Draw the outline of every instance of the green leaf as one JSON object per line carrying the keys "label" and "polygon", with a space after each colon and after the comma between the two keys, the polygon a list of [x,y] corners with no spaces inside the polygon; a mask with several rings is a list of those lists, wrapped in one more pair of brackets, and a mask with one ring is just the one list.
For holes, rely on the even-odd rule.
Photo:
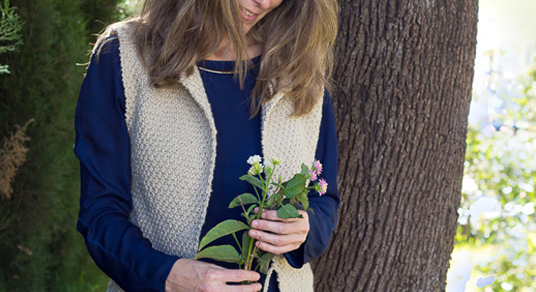
{"label": "green leaf", "polygon": [[306,178],[305,176],[300,174],[296,174],[293,178],[289,180],[285,187],[285,197],[288,198],[292,198],[297,195],[301,193],[305,188]]}
{"label": "green leaf", "polygon": [[258,270],[262,273],[267,274],[270,264],[271,261],[274,256],[274,254],[268,252],[266,253],[260,257],[257,257],[260,269]]}
{"label": "green leaf", "polygon": [[301,168],[301,172],[300,174],[304,176],[308,174],[309,172],[309,168],[303,163],[302,162]]}
{"label": "green leaf", "polygon": [[294,218],[302,218],[301,214],[299,214],[297,210],[294,206],[290,204],[285,204],[287,205],[283,205],[278,209],[277,213],[278,217],[283,219]]}
{"label": "green leaf", "polygon": [[248,234],[248,232],[247,230],[243,233],[242,238],[242,253],[245,259],[247,256],[248,251],[251,238]]}
{"label": "green leaf", "polygon": [[257,197],[250,193],[244,193],[240,195],[233,199],[234,200],[230,203],[228,208],[234,208],[238,206],[240,206],[240,200],[241,200],[243,205],[253,204],[254,203],[258,203],[258,201]]}
{"label": "green leaf", "polygon": [[256,205],[251,205],[247,210],[247,214],[249,215],[251,214],[255,214],[250,212],[254,211],[252,210],[258,206]]}
{"label": "green leaf", "polygon": [[263,186],[261,181],[257,178],[250,175],[244,175],[239,178],[239,179],[245,181],[246,181],[254,186],[255,186],[260,189],[263,190]]}
{"label": "green leaf", "polygon": [[308,209],[309,205],[308,197],[307,195],[308,191],[306,188],[303,192],[298,195],[298,198],[300,202],[304,209],[304,210]]}
{"label": "green leaf", "polygon": [[279,198],[282,191],[284,191],[284,189],[280,189],[282,190],[277,190],[279,191],[275,193],[270,196],[265,203],[265,206],[272,206],[274,204],[274,200],[277,198]]}
{"label": "green leaf", "polygon": [[[247,209],[246,213],[241,212],[241,216],[245,218],[249,218],[250,219],[249,221],[256,219],[256,214],[251,212],[253,209],[259,205],[254,204],[256,205],[252,205]],[[251,219],[252,218],[254,219]]]}
{"label": "green leaf", "polygon": [[217,225],[207,232],[207,233],[200,242],[198,251],[201,250],[204,246],[213,241],[219,238],[244,229],[249,229],[248,225],[240,221],[230,219],[222,222]]}
{"label": "green leaf", "polygon": [[218,246],[212,246],[205,249],[197,254],[194,259],[208,258],[223,262],[243,264],[243,261],[238,253],[233,246],[229,245],[222,245]]}
{"label": "green leaf", "polygon": [[250,215],[249,213],[249,217],[250,221],[251,221],[255,220],[257,215],[255,213],[251,213]]}
{"label": "green leaf", "polygon": [[247,174],[240,177],[240,180],[244,180],[262,190],[265,189],[262,187],[262,183],[261,180],[251,175]]}

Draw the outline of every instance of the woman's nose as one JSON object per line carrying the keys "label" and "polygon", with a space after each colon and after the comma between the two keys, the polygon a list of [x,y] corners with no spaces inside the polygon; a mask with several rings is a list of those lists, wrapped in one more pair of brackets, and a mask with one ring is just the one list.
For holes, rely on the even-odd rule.
{"label": "woman's nose", "polygon": [[270,5],[272,0],[254,0],[261,8],[266,9],[270,8]]}

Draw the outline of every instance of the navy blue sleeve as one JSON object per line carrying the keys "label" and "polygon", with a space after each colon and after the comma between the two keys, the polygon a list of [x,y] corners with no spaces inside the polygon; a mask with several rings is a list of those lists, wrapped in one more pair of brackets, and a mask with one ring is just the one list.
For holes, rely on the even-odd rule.
{"label": "navy blue sleeve", "polygon": [[316,153],[316,157],[323,165],[323,172],[320,178],[324,178],[328,184],[327,192],[323,196],[319,196],[318,192],[312,190],[309,194],[310,207],[314,213],[308,211],[310,228],[306,241],[296,250],[286,253],[285,256],[290,265],[296,268],[300,268],[305,264],[321,256],[327,248],[329,240],[337,222],[337,211],[340,201],[337,185],[337,178],[338,156],[336,131],[334,113],[329,92],[326,90],[324,97],[323,114],[321,123],[318,143]]}
{"label": "navy blue sleeve", "polygon": [[164,291],[166,279],[177,257],[164,254],[152,248],[151,242],[142,236],[141,230],[129,221],[129,212],[133,209],[130,191],[130,143],[124,116],[125,110],[125,100],[122,82],[117,38],[111,38],[103,47],[99,58],[93,56],[82,86],[77,106],[75,122],[76,136],[74,151],[80,161],[81,181],[81,193],[79,217],[77,229],[84,236],[89,253],[100,268],[126,291]]}

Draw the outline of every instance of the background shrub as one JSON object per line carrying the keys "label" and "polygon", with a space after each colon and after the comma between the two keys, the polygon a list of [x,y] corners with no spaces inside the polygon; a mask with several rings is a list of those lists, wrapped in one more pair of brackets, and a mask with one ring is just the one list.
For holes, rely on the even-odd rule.
{"label": "background shrub", "polygon": [[[78,94],[86,67],[75,64],[87,62],[90,43],[96,39],[94,35],[117,17],[117,0],[82,1],[70,0],[12,0],[9,6],[18,8],[13,12],[19,15],[22,26],[19,32],[23,44],[15,50],[10,50],[0,54],[0,64],[8,64],[11,74],[0,74],[0,137],[8,137],[16,130],[15,125],[23,125],[31,119],[35,119],[25,131],[30,140],[24,143],[30,149],[26,154],[26,161],[19,169],[11,186],[13,190],[10,199],[0,199],[0,291],[85,291],[104,290],[107,279],[96,267],[88,255],[82,238],[76,231],[79,195],[79,175],[78,162],[73,154],[74,132],[74,115]],[[0,39],[0,46],[7,45]]]}

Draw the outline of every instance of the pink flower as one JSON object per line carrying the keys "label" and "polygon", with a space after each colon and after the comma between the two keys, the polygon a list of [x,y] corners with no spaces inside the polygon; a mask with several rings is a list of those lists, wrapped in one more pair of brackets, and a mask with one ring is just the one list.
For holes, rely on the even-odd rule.
{"label": "pink flower", "polygon": [[311,178],[310,178],[313,182],[317,180],[317,175],[315,171],[313,170],[315,169],[311,169],[310,171],[309,169],[309,174]]}
{"label": "pink flower", "polygon": [[321,174],[322,170],[322,165],[319,160],[317,160],[315,159],[312,165],[310,171],[309,169],[309,174],[311,181],[316,181],[319,175]]}
{"label": "pink flower", "polygon": [[319,182],[319,188],[320,186],[319,195],[321,196],[325,194],[327,190],[328,183],[324,180],[326,179],[320,179]]}
{"label": "pink flower", "polygon": [[323,167],[319,160],[317,160],[315,159],[312,165],[312,166],[311,170],[315,172],[317,176],[320,175],[323,169]]}

